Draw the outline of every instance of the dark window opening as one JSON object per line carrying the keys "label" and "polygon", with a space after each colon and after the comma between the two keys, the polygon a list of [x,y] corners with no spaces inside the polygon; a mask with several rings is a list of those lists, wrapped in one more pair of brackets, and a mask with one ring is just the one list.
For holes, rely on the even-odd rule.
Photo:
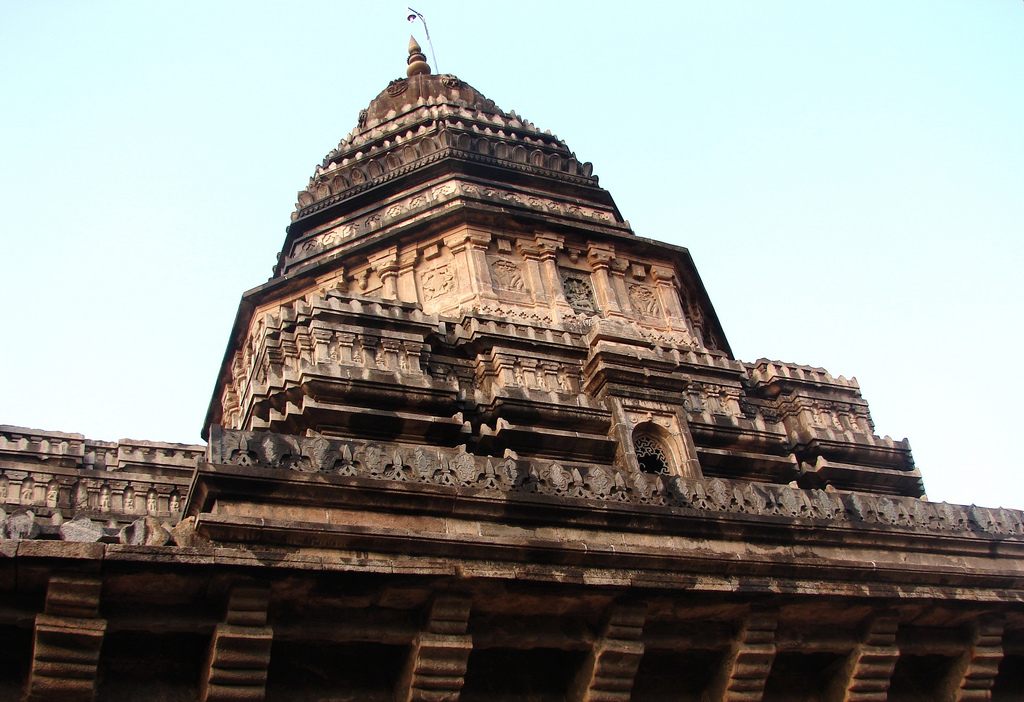
{"label": "dark window opening", "polygon": [[666,475],[670,472],[670,464],[662,447],[655,440],[648,436],[641,436],[634,439],[634,449],[641,472]]}

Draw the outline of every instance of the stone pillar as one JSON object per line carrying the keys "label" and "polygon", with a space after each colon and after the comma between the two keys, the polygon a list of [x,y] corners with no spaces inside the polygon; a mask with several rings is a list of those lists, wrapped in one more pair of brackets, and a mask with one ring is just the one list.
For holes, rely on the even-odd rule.
{"label": "stone pillar", "polygon": [[775,632],[777,625],[777,614],[767,612],[758,612],[749,614],[722,662],[719,670],[704,697],[707,702],[759,702],[762,698],[765,686],[775,655]]}
{"label": "stone pillar", "polygon": [[691,336],[686,321],[686,316],[681,303],[678,292],[675,272],[670,266],[652,265],[651,271],[653,279],[656,284],[661,302],[666,315],[669,326],[672,330],[685,333],[688,337]]}
{"label": "stone pillar", "polygon": [[859,642],[849,654],[845,664],[832,681],[825,695],[825,702],[885,702],[893,671],[899,656],[899,650],[896,644],[896,635],[899,622],[898,617],[891,615],[879,615],[871,618],[864,624]]}
{"label": "stone pillar", "polygon": [[467,632],[471,603],[469,598],[456,595],[438,594],[433,601],[425,627],[415,637],[406,666],[396,688],[395,697],[396,702],[457,702],[463,685],[468,659],[472,649],[472,638]]}
{"label": "stone pillar", "polygon": [[644,646],[641,639],[647,612],[646,605],[620,605],[614,607],[609,615],[600,637],[595,643],[578,673],[567,697],[568,702],[629,702],[635,676],[644,652]]}
{"label": "stone pillar", "polygon": [[598,307],[609,317],[624,317],[623,313],[610,277],[609,271],[611,263],[614,259],[615,255],[614,247],[609,244],[590,243],[588,250],[588,258],[593,270],[593,278]]}
{"label": "stone pillar", "polygon": [[419,297],[415,278],[414,269],[415,264],[419,256],[419,251],[415,248],[407,248],[398,255],[397,294],[398,299],[409,302],[415,302],[419,301]]}
{"label": "stone pillar", "polygon": [[620,300],[619,310],[625,317],[629,314],[631,309],[625,275],[629,268],[629,261],[622,258],[612,258],[609,263],[610,275],[612,288],[616,295],[618,300]]}
{"label": "stone pillar", "polygon": [[382,252],[368,257],[369,264],[382,282],[382,298],[388,300],[398,300],[397,278],[399,273],[398,254],[397,247],[392,247]]}
{"label": "stone pillar", "polygon": [[574,313],[566,299],[561,277],[558,270],[557,261],[557,252],[563,243],[563,238],[541,234],[536,236],[535,245],[532,249],[538,262],[539,270],[543,286],[548,294],[548,303],[554,312],[556,321],[560,321],[562,317]]}
{"label": "stone pillar", "polygon": [[33,655],[26,701],[46,700],[88,701],[94,699],[99,657],[107,622],[99,617],[101,581],[96,577],[52,575],[49,580],[44,612],[35,617]]}
{"label": "stone pillar", "polygon": [[330,354],[330,345],[333,335],[333,330],[318,327],[314,327],[311,331],[313,339],[313,347],[312,362],[317,364],[320,363],[327,363],[331,361]]}
{"label": "stone pillar", "polygon": [[272,628],[267,625],[267,610],[269,602],[269,587],[261,584],[236,585],[231,592],[224,622],[216,626],[200,683],[200,697],[201,702],[254,701],[264,700],[273,633]]}
{"label": "stone pillar", "polygon": [[1000,618],[984,618],[973,622],[969,627],[969,644],[966,650],[960,655],[939,687],[936,699],[942,702],[985,702],[991,699],[991,691],[1003,656],[1002,643],[1004,624]]}
{"label": "stone pillar", "polygon": [[465,268],[467,275],[460,279],[469,281],[473,295],[490,300],[497,299],[496,293],[494,292],[486,253],[492,237],[491,233],[485,230],[466,226],[461,228],[455,233],[445,237],[445,244],[452,252]]}

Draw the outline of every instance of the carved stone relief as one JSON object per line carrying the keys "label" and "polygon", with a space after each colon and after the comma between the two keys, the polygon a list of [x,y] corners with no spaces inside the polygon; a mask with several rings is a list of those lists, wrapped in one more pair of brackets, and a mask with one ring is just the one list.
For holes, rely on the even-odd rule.
{"label": "carved stone relief", "polygon": [[567,303],[575,309],[593,311],[597,310],[593,294],[589,281],[583,277],[578,275],[563,273],[563,288]]}
{"label": "carved stone relief", "polygon": [[656,294],[652,289],[646,286],[635,284],[629,285],[629,297],[634,310],[645,316],[658,317],[662,317],[662,310]]}
{"label": "carved stone relief", "polygon": [[495,259],[491,264],[491,270],[493,279],[499,288],[515,292],[525,292],[525,286],[521,270],[517,264],[507,259]]}
{"label": "carved stone relief", "polygon": [[979,532],[1018,539],[1024,537],[1024,513],[1018,510],[994,509],[929,502],[912,498],[798,489],[780,485],[645,474],[624,474],[606,466],[480,456],[466,452],[464,448],[413,448],[397,444],[279,435],[224,430],[211,438],[208,450],[210,462],[302,471],[315,471],[389,481],[433,483],[439,485],[510,492],[538,493],[570,498],[630,503],[700,511],[771,515],[787,518],[822,520],[848,525],[877,524],[904,529],[949,532]]}
{"label": "carved stone relief", "polygon": [[454,291],[456,287],[456,281],[454,267],[445,265],[424,271],[421,275],[421,287],[425,299],[431,300]]}

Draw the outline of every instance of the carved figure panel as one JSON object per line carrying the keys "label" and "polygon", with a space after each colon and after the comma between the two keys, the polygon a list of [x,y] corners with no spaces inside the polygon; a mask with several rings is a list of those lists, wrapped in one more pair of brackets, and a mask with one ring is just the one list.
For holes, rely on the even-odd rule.
{"label": "carved figure panel", "polygon": [[596,306],[592,289],[588,280],[578,275],[569,274],[563,276],[563,287],[566,299],[570,306],[577,309],[596,311]]}

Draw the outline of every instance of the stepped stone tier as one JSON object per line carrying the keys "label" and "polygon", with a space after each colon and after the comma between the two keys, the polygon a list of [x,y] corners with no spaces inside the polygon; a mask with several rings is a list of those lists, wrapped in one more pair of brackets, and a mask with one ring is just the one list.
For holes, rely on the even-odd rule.
{"label": "stepped stone tier", "polygon": [[687,249],[636,236],[594,174],[560,139],[496,104],[453,75],[434,75],[413,41],[406,77],[393,81],[360,113],[356,129],[320,163],[299,199],[271,280],[242,297],[202,432],[206,447],[135,441],[97,442],[75,435],[0,426],[0,699],[237,700],[807,701],[1016,700],[1024,698],[1024,514],[1017,510],[929,502],[907,442],[878,437],[856,380],[779,360],[736,360]]}

